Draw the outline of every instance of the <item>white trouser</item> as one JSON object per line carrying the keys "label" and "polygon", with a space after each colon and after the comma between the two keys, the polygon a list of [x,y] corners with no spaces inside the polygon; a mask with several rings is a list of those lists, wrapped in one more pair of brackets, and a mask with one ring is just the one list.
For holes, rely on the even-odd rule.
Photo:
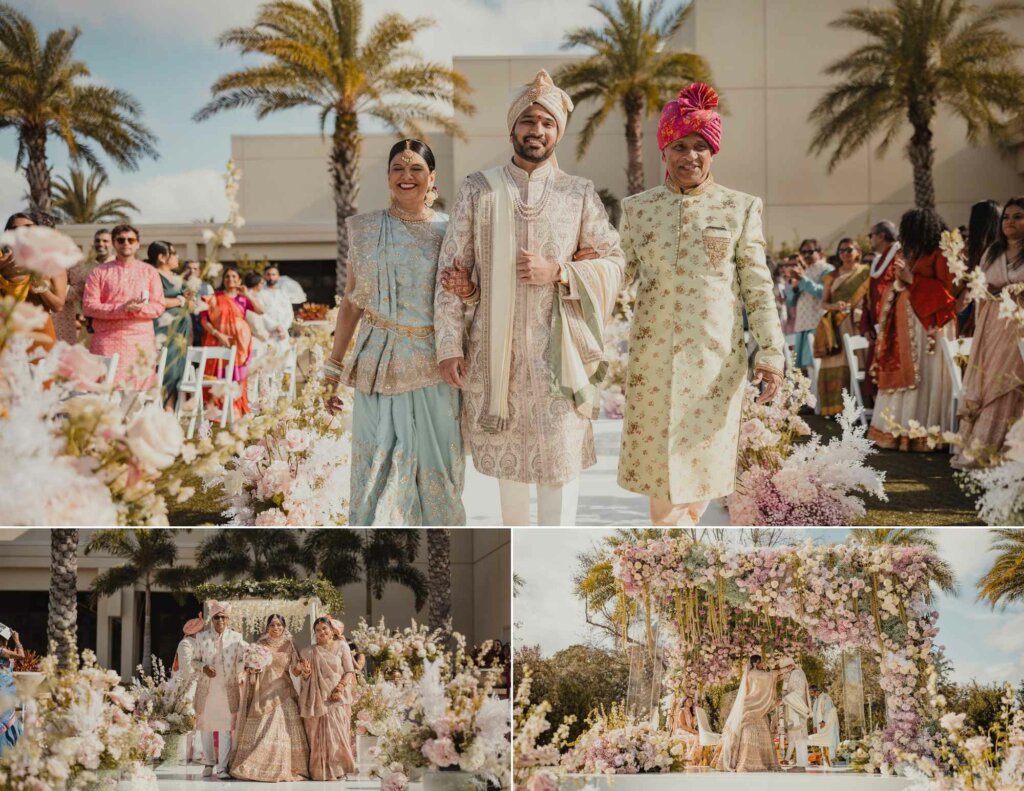
{"label": "white trouser", "polygon": [[[216,754],[217,760],[213,768],[215,774],[227,773],[228,769],[228,762],[231,750],[231,731],[218,731],[218,749]],[[208,766],[213,765],[214,755],[214,732],[204,730],[201,734],[203,749],[203,763]]]}
{"label": "white trouser", "polygon": [[[579,479],[578,477],[561,486],[551,487],[537,484],[538,516],[537,524],[543,526],[575,526],[579,492]],[[530,525],[530,484],[507,480],[499,478],[499,487],[503,525]]]}

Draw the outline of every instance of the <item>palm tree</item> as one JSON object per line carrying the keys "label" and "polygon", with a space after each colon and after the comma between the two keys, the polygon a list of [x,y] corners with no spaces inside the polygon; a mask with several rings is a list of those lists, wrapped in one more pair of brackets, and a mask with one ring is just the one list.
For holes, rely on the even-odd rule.
{"label": "palm tree", "polygon": [[576,156],[583,158],[597,130],[616,107],[621,107],[625,116],[625,132],[628,158],[627,171],[627,196],[644,190],[642,119],[652,116],[686,84],[694,80],[710,82],[710,68],[703,58],[694,53],[669,49],[671,41],[686,20],[692,5],[678,4],[665,11],[665,0],[653,0],[646,5],[643,0],[616,0],[613,7],[608,1],[591,5],[605,20],[601,28],[579,28],[568,32],[561,48],[588,47],[595,52],[581,61],[564,66],[555,75],[554,80],[569,92],[575,104],[592,98],[600,104],[588,118],[580,134]]}
{"label": "palm tree", "polygon": [[276,578],[298,576],[297,562],[301,549],[297,531],[285,529],[254,529],[250,530],[229,530],[217,531],[202,541],[197,549],[196,558],[197,575],[206,581],[220,576],[227,581],[245,577],[258,581]]}
{"label": "palm tree", "polygon": [[70,181],[61,176],[55,177],[53,181],[53,208],[59,220],[64,223],[89,224],[128,222],[127,210],[138,212],[138,208],[128,200],[116,198],[100,202],[99,193],[108,183],[107,174],[94,169],[90,171],[87,178],[81,169],[72,167],[70,171]]}
{"label": "palm tree", "polygon": [[428,582],[429,624],[431,629],[446,629],[450,628],[452,583],[451,574],[451,530],[436,528],[427,531]]}
{"label": "palm tree", "polygon": [[991,568],[978,582],[979,600],[988,600],[993,609],[998,603],[1005,607],[1008,603],[1024,599],[1024,532],[1019,529],[1000,528],[992,530],[993,535],[991,549],[999,553]]}
{"label": "palm tree", "polygon": [[418,555],[420,543],[420,531],[415,529],[357,530],[349,528],[324,528],[310,531],[305,537],[300,555],[302,565],[310,572],[319,574],[338,588],[361,581],[366,585],[366,620],[372,624],[372,599],[381,600],[387,584],[394,583],[408,587],[413,592],[416,611],[420,611],[428,600],[427,577],[413,565]]}
{"label": "palm tree", "polygon": [[144,621],[142,655],[143,672],[148,675],[151,667],[152,640],[151,623],[151,591],[155,583],[178,593],[184,592],[190,586],[192,569],[175,565],[178,554],[176,535],[181,531],[174,529],[107,529],[99,530],[91,536],[85,549],[85,555],[95,552],[104,552],[125,560],[125,564],[101,571],[90,586],[95,596],[110,596],[125,588],[133,591],[140,583],[144,589]]}
{"label": "palm tree", "polygon": [[1001,116],[1016,114],[1024,102],[1024,73],[1017,61],[1022,47],[1007,31],[1012,18],[1024,13],[1024,4],[1018,0],[1002,0],[980,6],[963,0],[893,0],[888,7],[852,8],[829,25],[867,38],[866,43],[830,65],[825,73],[841,79],[812,110],[809,120],[818,128],[810,147],[815,154],[831,149],[829,171],[867,144],[872,135],[879,134],[878,155],[885,153],[907,121],[913,131],[905,150],[913,168],[915,203],[920,208],[935,208],[933,169],[935,153],[931,124],[941,104],[966,122],[968,141],[976,144],[984,132],[998,132],[1002,126]]}
{"label": "palm tree", "polygon": [[416,35],[434,24],[424,17],[409,20],[396,13],[387,13],[363,36],[363,0],[271,0],[260,7],[253,25],[228,30],[219,37],[220,46],[236,46],[242,54],[263,55],[260,63],[222,76],[212,87],[214,98],[193,116],[201,121],[225,109],[254,106],[258,118],[299,106],[317,109],[322,134],[332,122],[329,164],[336,209],[337,233],[337,293],[344,289],[348,242],[345,220],[355,213],[359,189],[358,176],[362,142],[358,117],[375,118],[397,134],[424,135],[424,123],[462,138],[466,137],[447,111],[452,109],[469,113],[474,109],[467,99],[468,84],[460,74],[441,64],[425,61],[412,46]]}
{"label": "palm tree", "polygon": [[49,212],[51,200],[51,184],[47,153],[48,138],[52,136],[63,142],[73,162],[82,161],[103,172],[93,145],[97,146],[122,169],[135,170],[143,156],[156,157],[155,137],[140,120],[141,107],[128,93],[113,88],[82,82],[91,75],[85,63],[74,59],[73,50],[80,34],[79,28],[54,30],[43,43],[29,19],[8,5],[0,3],[0,129],[13,128],[18,134],[17,167],[25,167],[32,210]]}
{"label": "palm tree", "polygon": [[850,530],[849,540],[869,546],[890,546],[899,547],[922,546],[934,552],[934,559],[931,563],[929,572],[930,584],[936,586],[940,591],[953,596],[958,594],[956,575],[951,565],[940,557],[938,544],[930,528],[854,528]]}
{"label": "palm tree", "polygon": [[55,528],[50,530],[51,546],[47,634],[48,644],[55,645],[59,668],[65,669],[69,667],[77,650],[77,583],[79,530],[66,528]]}

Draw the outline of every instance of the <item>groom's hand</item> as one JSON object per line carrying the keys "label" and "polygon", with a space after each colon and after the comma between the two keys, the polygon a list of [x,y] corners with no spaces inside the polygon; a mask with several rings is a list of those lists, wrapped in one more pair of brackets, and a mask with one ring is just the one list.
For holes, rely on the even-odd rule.
{"label": "groom's hand", "polygon": [[757,403],[762,404],[768,403],[773,400],[782,382],[782,375],[773,371],[769,371],[765,369],[756,369],[753,384],[763,383],[764,387],[762,393],[757,400]]}
{"label": "groom's hand", "polygon": [[521,248],[518,253],[517,262],[518,277],[521,282],[532,285],[547,285],[557,282],[559,278],[559,267],[557,263],[548,261],[541,256]]}

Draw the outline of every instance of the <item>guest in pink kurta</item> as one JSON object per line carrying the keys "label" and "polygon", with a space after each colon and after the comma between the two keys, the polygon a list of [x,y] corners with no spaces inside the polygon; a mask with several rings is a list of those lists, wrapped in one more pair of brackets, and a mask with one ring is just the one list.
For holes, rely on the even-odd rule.
{"label": "guest in pink kurta", "polygon": [[112,232],[116,255],[115,261],[97,266],[87,277],[83,295],[83,314],[92,319],[94,334],[90,346],[92,354],[110,356],[116,352],[120,355],[115,384],[117,388],[143,390],[153,385],[156,345],[153,320],[164,312],[163,289],[158,272],[152,267],[138,260],[135,255],[139,247],[139,233],[130,225],[118,225]]}

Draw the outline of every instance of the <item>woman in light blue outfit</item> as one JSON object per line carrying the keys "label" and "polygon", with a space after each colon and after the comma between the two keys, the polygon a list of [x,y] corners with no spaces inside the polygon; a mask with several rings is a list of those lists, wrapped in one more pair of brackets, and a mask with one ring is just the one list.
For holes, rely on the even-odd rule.
{"label": "woman in light blue outfit", "polygon": [[[388,177],[392,208],[348,218],[349,261],[344,299],[339,310],[332,353],[325,367],[328,384],[343,382],[355,389],[349,524],[356,525],[458,525],[466,523],[462,497],[465,461],[460,428],[460,394],[442,381],[436,361],[433,322],[433,308],[437,263],[449,217],[430,208],[434,196],[435,160],[429,148],[418,140],[404,140],[395,145],[389,156]],[[340,398],[334,394],[326,404],[333,412],[341,407]],[[358,334],[347,362],[342,361],[358,326]]]}
{"label": "woman in light blue outfit", "polygon": [[[10,631],[10,639],[0,635],[0,756],[15,746],[24,731],[14,706],[15,685],[12,673],[13,660],[23,658],[25,655],[17,632]],[[8,645],[9,641],[15,646],[12,650]]]}

